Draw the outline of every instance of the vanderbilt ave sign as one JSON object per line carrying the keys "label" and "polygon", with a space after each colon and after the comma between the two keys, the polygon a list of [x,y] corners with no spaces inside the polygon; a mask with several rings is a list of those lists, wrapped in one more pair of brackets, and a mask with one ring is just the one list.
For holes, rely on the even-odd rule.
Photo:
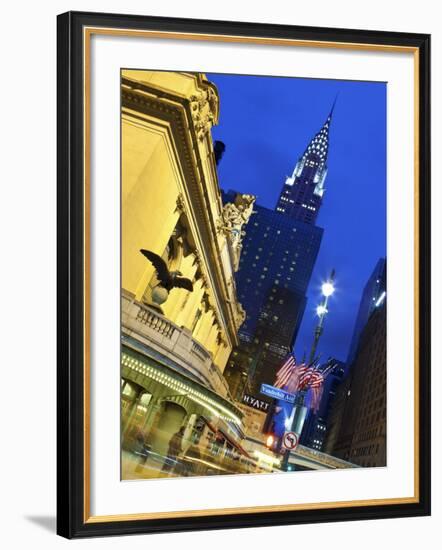
{"label": "vanderbilt ave sign", "polygon": [[267,412],[269,408],[269,403],[252,395],[246,394],[244,394],[242,400],[243,404],[244,404],[261,411]]}

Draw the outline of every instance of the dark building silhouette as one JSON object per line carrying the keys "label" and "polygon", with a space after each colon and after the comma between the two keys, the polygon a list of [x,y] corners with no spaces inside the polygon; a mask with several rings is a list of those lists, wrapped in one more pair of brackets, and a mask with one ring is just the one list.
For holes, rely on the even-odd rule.
{"label": "dark building silhouette", "polygon": [[[331,405],[327,421],[326,432],[326,436],[322,448],[323,452],[333,455],[337,447],[337,443],[340,436],[340,432],[343,421],[343,417],[346,410],[347,401],[350,395],[350,376],[347,375],[339,386],[337,387],[335,395]],[[349,436],[348,446],[351,442],[351,436]]]}
{"label": "dark building silhouette", "polygon": [[220,165],[219,164],[225,152],[226,148],[225,143],[219,140],[214,141],[214,152],[216,165]]}
{"label": "dark building silhouette", "polygon": [[[276,372],[287,353],[292,350],[306,306],[306,293],[322,239],[323,229],[314,224],[321,205],[327,171],[328,138],[332,114],[331,111],[322,129],[314,137],[297,163],[292,178],[287,178],[274,211],[255,204],[255,212],[245,228],[241,258],[236,278],[238,297],[246,312],[246,319],[240,329],[239,335],[241,344],[231,355],[225,376],[234,382],[234,389],[238,392],[239,382],[244,376],[234,372],[249,373],[244,388],[258,395],[262,383],[273,384]],[[230,191],[224,195],[225,202],[234,201],[234,192]]]}
{"label": "dark building silhouette", "polygon": [[229,387],[230,394],[234,400],[241,401],[242,395],[248,391],[248,368],[249,364],[243,350],[237,348],[232,353],[225,370],[224,375]]}
{"label": "dark building silhouette", "polygon": [[327,453],[362,466],[370,467],[386,465],[386,302],[384,298],[373,310],[367,323],[360,336],[358,348],[347,379],[339,389],[330,418],[330,425],[324,449]]}
{"label": "dark building silhouette", "polygon": [[344,379],[346,370],[346,366],[344,362],[330,358],[327,363],[336,365],[326,378],[320,404],[317,412],[310,411],[304,425],[301,437],[301,443],[306,446],[321,451],[323,447],[327,434],[330,416],[337,393]]}
{"label": "dark building silhouette", "polygon": [[363,330],[371,314],[379,303],[385,297],[386,289],[386,258],[381,258],[377,263],[364,288],[355,324],[347,360],[347,364],[351,364],[355,357],[357,350],[360,337]]}

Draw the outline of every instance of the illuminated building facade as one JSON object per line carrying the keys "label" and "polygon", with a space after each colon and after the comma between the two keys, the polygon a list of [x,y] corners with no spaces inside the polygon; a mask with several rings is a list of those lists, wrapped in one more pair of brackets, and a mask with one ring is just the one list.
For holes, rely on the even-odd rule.
{"label": "illuminated building facade", "polygon": [[[246,314],[238,301],[234,274],[240,259],[242,226],[247,223],[255,198],[249,195],[238,195],[233,202],[223,205],[217,178],[216,162],[220,158],[215,153],[210,130],[218,119],[219,98],[216,87],[200,74],[123,70],[121,83],[122,101],[121,133],[122,137],[122,339],[121,367],[122,379],[122,422],[123,448],[129,449],[140,432],[151,448],[160,456],[165,456],[171,436],[181,428],[185,429],[184,445],[215,446],[220,457],[241,452],[242,412],[232,401],[223,372],[231,350],[239,343],[238,332]],[[141,253],[141,248],[155,254],[166,267],[166,272],[190,280],[192,290],[180,287],[165,288],[157,267]]]}

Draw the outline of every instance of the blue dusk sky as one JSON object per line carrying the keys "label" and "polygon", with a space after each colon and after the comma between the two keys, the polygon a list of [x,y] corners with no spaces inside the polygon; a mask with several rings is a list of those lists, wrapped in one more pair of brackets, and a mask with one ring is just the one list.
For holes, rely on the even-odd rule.
{"label": "blue dusk sky", "polygon": [[217,86],[220,97],[220,124],[212,129],[213,138],[225,142],[226,150],[219,166],[220,185],[226,191],[230,189],[257,195],[257,203],[273,210],[286,177],[290,174],[311,139],[324,123],[336,96],[337,100],[331,125],[326,190],[317,223],[325,232],[307,293],[308,301],[295,348],[298,357],[310,349],[317,320],[315,310],[321,298],[319,288],[334,267],[336,271],[336,291],[329,301],[329,309],[318,351],[324,359],[330,356],[346,361],[362,291],[378,259],[386,255],[386,83],[250,76],[207,74],[208,78]]}

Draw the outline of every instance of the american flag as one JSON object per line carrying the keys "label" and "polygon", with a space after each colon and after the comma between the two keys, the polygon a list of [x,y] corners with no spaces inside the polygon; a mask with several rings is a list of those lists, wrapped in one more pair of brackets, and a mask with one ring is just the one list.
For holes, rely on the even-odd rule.
{"label": "american flag", "polygon": [[277,373],[274,386],[285,390],[291,393],[295,393],[299,388],[299,381],[308,369],[309,367],[304,363],[297,364],[294,355],[289,355]]}
{"label": "american flag", "polygon": [[308,388],[313,384],[318,384],[318,385],[322,382],[321,378],[321,374],[319,370],[319,365],[317,362],[313,362],[309,364],[299,379],[298,388],[300,390],[304,390]]}
{"label": "american flag", "polygon": [[311,392],[311,400],[310,405],[314,412],[318,410],[321,400],[324,386],[324,382],[329,373],[333,370],[336,365],[332,363],[321,371],[316,373],[312,379],[309,384],[309,389]]}
{"label": "american flag", "polygon": [[286,359],[276,375],[275,387],[282,388],[286,385],[290,378],[293,373],[293,371],[296,367],[296,360],[294,356],[290,354]]}
{"label": "american flag", "polygon": [[304,390],[311,392],[311,406],[315,411],[319,406],[323,391],[323,384],[329,372],[336,366],[332,364],[321,370],[321,366],[318,359],[309,364],[303,363],[297,364],[294,356],[290,354],[286,359],[277,373],[274,386],[285,390],[291,393],[296,393],[297,391]]}
{"label": "american flag", "polygon": [[310,388],[311,396],[310,406],[313,411],[316,412],[319,408],[323,392],[323,386],[322,384],[318,386]]}

